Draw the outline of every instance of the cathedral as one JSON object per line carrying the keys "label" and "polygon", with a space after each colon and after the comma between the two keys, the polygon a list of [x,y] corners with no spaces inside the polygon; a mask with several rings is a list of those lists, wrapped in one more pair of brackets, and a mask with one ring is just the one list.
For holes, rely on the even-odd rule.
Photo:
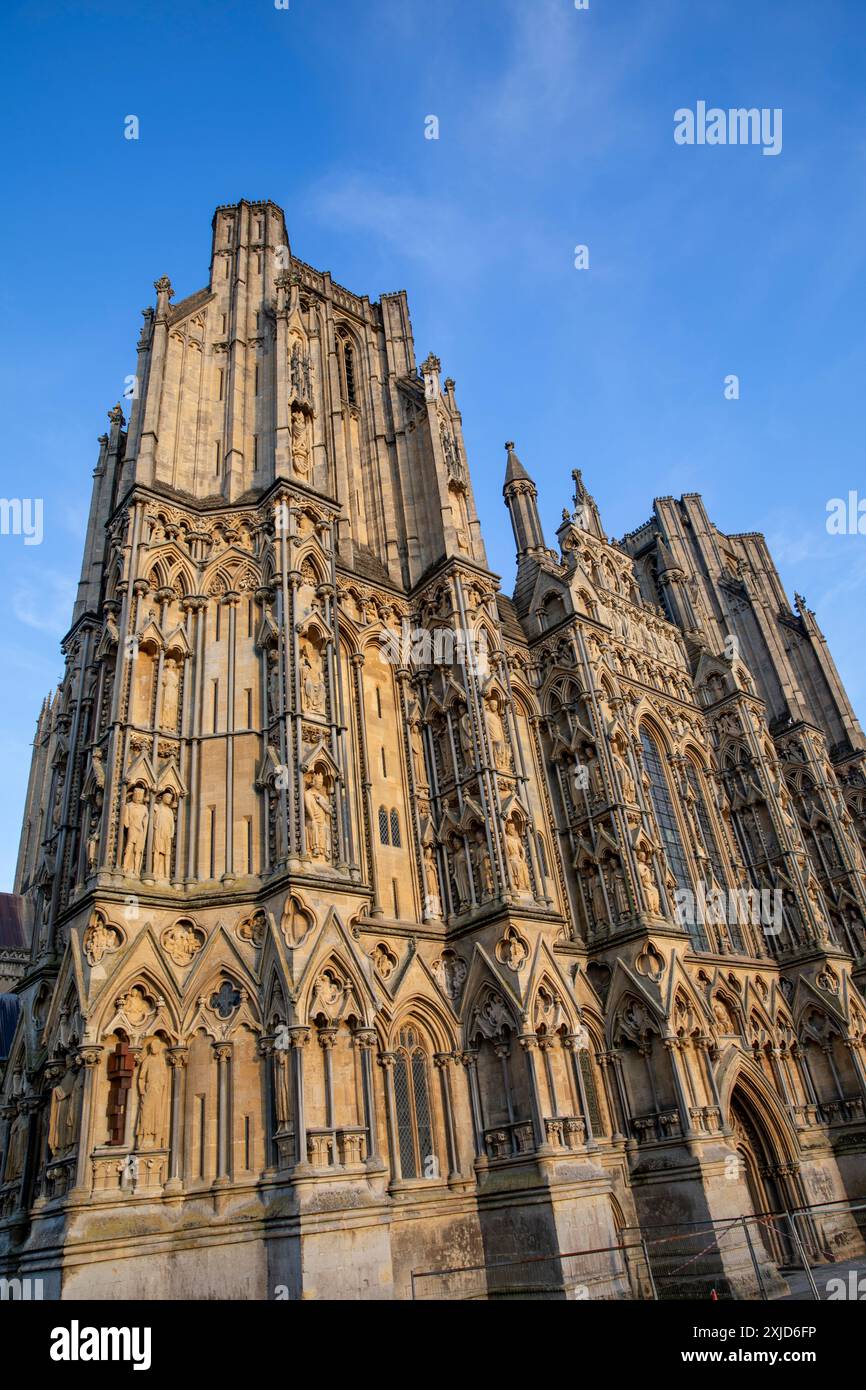
{"label": "cathedral", "polygon": [[[847,1258],[863,1246],[844,1204],[866,1192],[866,743],[813,612],[799,595],[792,610],[761,533],[722,534],[696,494],[656,499],[649,519],[621,539],[610,539],[580,470],[555,538],[543,534],[531,470],[505,445],[503,498],[514,533],[518,570],[510,599],[486,563],[454,383],[432,353],[418,363],[405,292],[359,297],[292,254],[281,208],[244,200],[215,210],[208,283],[181,300],[163,275],[143,316],[133,388],[100,437],[77,601],[62,646],[66,670],[38,716],[15,886],[4,912],[0,1134],[0,1276],[43,1279],[46,1298],[411,1299],[419,1272],[481,1272],[516,1258],[608,1250],[590,1297],[630,1297],[617,1252],[629,1232],[805,1208],[814,1258]],[[771,1231],[755,1262],[719,1251],[719,1279],[749,1297],[757,1269],[780,1280],[787,1253]]]}

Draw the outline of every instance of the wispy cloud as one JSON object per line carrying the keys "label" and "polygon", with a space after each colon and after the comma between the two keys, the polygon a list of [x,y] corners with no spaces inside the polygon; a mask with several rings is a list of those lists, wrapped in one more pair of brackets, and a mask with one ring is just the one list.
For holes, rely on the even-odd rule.
{"label": "wispy cloud", "polygon": [[12,596],[12,611],[15,618],[26,626],[62,637],[68,628],[75,598],[77,585],[68,573],[46,568],[36,576],[18,579],[14,584]]}

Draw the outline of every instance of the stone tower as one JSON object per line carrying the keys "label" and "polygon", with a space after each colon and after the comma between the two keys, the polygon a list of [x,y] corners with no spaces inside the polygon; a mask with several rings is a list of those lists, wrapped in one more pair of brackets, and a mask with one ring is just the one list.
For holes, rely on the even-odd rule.
{"label": "stone tower", "polygon": [[[245,200],[215,212],[208,286],[177,302],[164,275],[144,316],[129,421],[118,404],[100,441],[79,591],[64,647],[66,675],[39,715],[16,886],[33,945],[15,989],[19,1019],[4,1067],[0,1168],[0,1270],[42,1277],[56,1297],[410,1297],[412,1272],[616,1247],[625,1227],[800,1206],[864,1191],[865,743],[815,620],[802,599],[791,612],[762,536],[720,534],[695,495],[656,501],[652,520],[619,542],[609,540],[580,472],[552,550],[542,532],[534,483],[509,442],[504,490],[519,560],[513,600],[501,596],[480,536],[455,389],[432,354],[418,367],[405,293],[359,298],[292,255],[281,209]],[[844,1216],[823,1215],[810,1224],[815,1251],[854,1248],[859,1236]],[[597,1281],[600,1293],[625,1292],[629,1274],[614,1254]],[[720,1277],[748,1286],[754,1266],[719,1252]],[[766,1247],[767,1278],[786,1252]]]}

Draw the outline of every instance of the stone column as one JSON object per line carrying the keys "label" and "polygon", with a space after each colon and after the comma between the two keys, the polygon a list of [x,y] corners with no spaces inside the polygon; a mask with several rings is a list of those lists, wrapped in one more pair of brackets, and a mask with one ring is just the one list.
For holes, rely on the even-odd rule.
{"label": "stone column", "polygon": [[308,1167],[307,1150],[307,1135],[304,1098],[304,1049],[309,1039],[311,1029],[307,1026],[295,1026],[288,1029],[292,1060],[292,1100],[294,1112],[295,1154],[295,1167],[302,1169]]}
{"label": "stone column", "polygon": [[214,1186],[226,1186],[230,1184],[232,1163],[231,1158],[231,1060],[233,1048],[231,1043],[214,1043],[213,1048],[218,1070],[217,1158],[217,1173]]}
{"label": "stone column", "polygon": [[362,1091],[364,1111],[364,1122],[367,1132],[367,1147],[366,1162],[368,1167],[377,1169],[382,1166],[382,1158],[378,1151],[378,1136],[373,1069],[373,1051],[376,1045],[376,1034],[373,1028],[358,1028],[353,1034],[353,1045],[359,1050],[362,1080]]}
{"label": "stone column", "polygon": [[678,1108],[680,1112],[682,1133],[686,1137],[691,1137],[695,1134],[691,1112],[691,1107],[687,1096],[682,1073],[682,1062],[680,1051],[683,1045],[679,1039],[670,1037],[663,1039],[664,1048],[669,1052]]}
{"label": "stone column", "polygon": [[375,844],[375,821],[372,803],[372,785],[370,778],[362,668],[364,664],[364,654],[354,653],[350,659],[354,675],[354,685],[362,784],[362,803],[365,826],[365,839],[368,847],[369,859],[368,869],[372,896],[370,916],[384,916],[379,889]]}
{"label": "stone column", "polygon": [[567,1035],[563,1040],[563,1047],[570,1053],[572,1072],[579,1100],[581,1113],[585,1127],[585,1142],[588,1147],[596,1147],[590,1112],[580,1060],[580,1052],[587,1049],[580,1033]]}
{"label": "stone column", "polygon": [[452,1053],[436,1053],[433,1057],[434,1066],[439,1073],[443,1113],[445,1125],[449,1181],[459,1176],[460,1166],[454,1121],[449,1069],[454,1058]]}
{"label": "stone column", "polygon": [[381,1052],[378,1058],[378,1063],[384,1074],[389,1153],[392,1181],[397,1183],[403,1177],[399,1150],[399,1142],[393,1081],[393,1070],[396,1058],[394,1053]]}
{"label": "stone column", "polygon": [[171,1078],[170,1151],[168,1181],[165,1186],[165,1192],[178,1192],[183,1190],[184,1108],[184,1080],[188,1057],[188,1047],[181,1045],[175,1045],[167,1049],[166,1058],[170,1071]]}
{"label": "stone column", "polygon": [[518,1035],[518,1040],[526,1061],[529,1089],[532,1126],[537,1152],[548,1152],[551,1147],[547,1144],[540,1106],[540,1091],[537,1070],[538,1035],[532,1032]]}
{"label": "stone column", "polygon": [[325,1122],[325,1127],[332,1130],[335,1126],[334,1099],[333,1086],[333,1066],[332,1051],[337,1034],[337,1028],[332,1026],[317,1028],[317,1034],[318,1042],[323,1051],[324,1075]]}
{"label": "stone column", "polygon": [[103,1046],[88,1046],[81,1049],[77,1055],[76,1061],[84,1070],[78,1125],[78,1139],[74,1186],[77,1193],[89,1194],[91,1184],[90,1155],[93,1147],[94,1111],[97,1068],[104,1050]]}
{"label": "stone column", "polygon": [[463,1051],[459,1056],[459,1060],[466,1069],[473,1129],[473,1136],[476,1158],[486,1157],[483,1135],[484,1128],[483,1115],[477,1071],[478,1054],[476,1049],[469,1048]]}

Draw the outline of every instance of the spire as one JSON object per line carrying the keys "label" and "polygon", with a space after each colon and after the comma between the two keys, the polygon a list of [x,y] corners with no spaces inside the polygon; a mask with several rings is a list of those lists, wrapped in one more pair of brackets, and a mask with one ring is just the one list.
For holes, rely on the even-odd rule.
{"label": "spire", "polygon": [[525,481],[531,483],[532,481],[515,452],[515,446],[513,441],[509,441],[504,445],[507,452],[507,463],[504,488],[515,481]]}
{"label": "spire", "polygon": [[571,521],[581,529],[593,535],[598,539],[606,542],[607,538],[602,526],[597,505],[594,498],[583,482],[582,469],[573,469],[571,474],[574,484],[573,502],[574,512]]}
{"label": "spire", "polygon": [[516,454],[514,442],[509,440],[505,445],[507,453],[507,462],[503,493],[505,504],[509,509],[517,550],[518,561],[528,553],[546,548],[537,505],[537,493],[534,483]]}

